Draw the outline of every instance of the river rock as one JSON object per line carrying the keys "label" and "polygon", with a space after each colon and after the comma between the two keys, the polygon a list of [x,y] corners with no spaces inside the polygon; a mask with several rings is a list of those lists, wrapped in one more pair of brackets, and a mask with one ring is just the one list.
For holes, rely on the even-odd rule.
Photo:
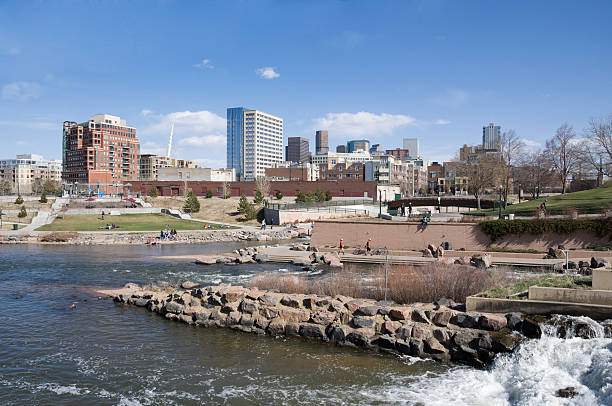
{"label": "river rock", "polygon": [[564,398],[571,398],[579,394],[575,389],[575,387],[570,387],[572,386],[561,389],[559,389],[556,394],[556,396]]}
{"label": "river rock", "polygon": [[243,300],[240,304],[239,310],[244,313],[252,314],[256,313],[258,311],[258,307],[256,303],[255,302]]}
{"label": "river rock", "polygon": [[231,286],[220,290],[222,300],[226,303],[231,302],[235,302],[241,300],[244,296],[244,292],[245,294],[244,288],[237,286]]}
{"label": "river rock", "polygon": [[454,316],[455,312],[454,312],[450,310],[444,310],[436,312],[433,318],[433,323],[439,326],[446,327],[449,323],[452,317]]}
{"label": "river rock", "polygon": [[470,262],[473,266],[480,268],[488,268],[491,266],[492,262],[491,256],[488,254],[476,254],[471,257]]}
{"label": "river rock", "polygon": [[374,328],[376,325],[376,321],[372,318],[359,316],[355,316],[353,319],[352,323],[354,327],[359,328]]}
{"label": "river rock", "polygon": [[147,299],[139,298],[133,300],[133,304],[140,307],[146,307],[149,302]]}
{"label": "river rock", "polygon": [[522,332],[526,337],[533,338],[540,338],[541,336],[541,330],[538,322],[532,319],[528,318],[524,318],[523,320],[521,330],[522,328]]}
{"label": "river rock", "polygon": [[281,301],[280,301],[282,305],[289,307],[298,308],[300,308],[300,302],[292,296],[286,295],[282,297]]}
{"label": "river rock", "polygon": [[396,330],[395,333],[396,338],[406,341],[407,340],[412,336],[412,327],[410,326],[404,326],[406,327],[401,327]]}
{"label": "river rock", "polygon": [[319,310],[311,314],[311,321],[316,324],[327,325],[331,323],[335,320],[336,316],[336,314],[325,310]]}
{"label": "river rock", "polygon": [[424,345],[422,340],[414,338],[409,339],[409,354],[413,356],[419,356],[423,355],[424,351]]}
{"label": "river rock", "polygon": [[481,329],[485,330],[496,331],[506,327],[507,323],[506,317],[502,315],[484,314],[478,319],[478,325]]}
{"label": "river rock", "polygon": [[177,314],[182,312],[184,308],[184,306],[175,302],[168,302],[165,307],[166,312],[168,313],[172,313]]}
{"label": "river rock", "polygon": [[303,322],[307,322],[310,318],[310,312],[304,311],[284,309],[279,309],[279,316],[288,322],[292,322],[296,323]]}
{"label": "river rock", "polygon": [[430,337],[424,340],[424,346],[425,352],[432,354],[441,353],[445,353],[449,351],[439,342],[439,341],[432,337]]}
{"label": "river rock", "polygon": [[274,336],[278,336],[284,334],[286,328],[286,324],[284,320],[280,318],[276,318],[272,320],[271,320],[267,327],[267,331],[270,335]]}
{"label": "river rock", "polygon": [[362,306],[357,309],[356,314],[366,316],[374,316],[378,313],[379,307],[375,306]]}
{"label": "river rock", "polygon": [[189,290],[200,287],[200,284],[198,283],[193,282],[189,281],[186,281],[181,284],[181,288],[186,289],[184,290]]}
{"label": "river rock", "polygon": [[325,339],[327,338],[324,331],[323,327],[319,325],[311,324],[301,324],[299,331],[300,335],[307,338],[316,339]]}
{"label": "river rock", "polygon": [[370,346],[370,337],[374,336],[374,331],[371,329],[366,329],[360,328],[362,329],[353,330],[347,337],[347,341],[359,347],[366,348]]}
{"label": "river rock", "polygon": [[414,309],[411,316],[413,321],[429,324],[431,323],[424,310],[420,309]]}
{"label": "river rock", "polygon": [[380,336],[371,343],[383,349],[395,349],[396,347],[396,340],[390,336],[388,335],[384,335]]}
{"label": "river rock", "polygon": [[512,330],[515,331],[519,331],[521,330],[521,326],[522,320],[521,313],[513,312],[514,313],[509,313],[505,315],[507,322],[507,327]]}
{"label": "river rock", "polygon": [[592,257],[590,261],[590,264],[591,268],[598,268],[607,266],[609,263],[609,261],[605,258],[598,258]]}
{"label": "river rock", "polygon": [[288,322],[287,324],[286,322],[285,334],[289,336],[299,336],[299,333],[300,325],[296,323],[292,322]]}
{"label": "river rock", "polygon": [[409,307],[393,307],[389,312],[389,317],[393,320],[411,320],[412,311],[413,309]]}
{"label": "river rock", "polygon": [[213,265],[217,263],[217,259],[216,257],[208,256],[202,256],[195,259],[195,263],[199,265]]}
{"label": "river rock", "polygon": [[259,263],[263,263],[268,262],[269,258],[267,254],[263,254],[260,253],[256,254],[253,257],[254,260]]}
{"label": "river rock", "polygon": [[351,331],[352,331],[350,328],[341,326],[330,326],[327,330],[327,334],[330,340],[334,342],[343,342]]}
{"label": "river rock", "polygon": [[270,306],[275,306],[277,305],[279,300],[277,296],[267,293],[258,298],[258,299],[262,304]]}
{"label": "river rock", "polygon": [[477,314],[459,313],[451,318],[450,322],[464,328],[478,328],[478,320],[481,316]]}

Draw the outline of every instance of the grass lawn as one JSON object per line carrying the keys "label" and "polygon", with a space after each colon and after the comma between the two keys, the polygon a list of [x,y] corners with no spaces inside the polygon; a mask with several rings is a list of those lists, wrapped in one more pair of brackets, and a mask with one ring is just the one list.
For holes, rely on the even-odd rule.
{"label": "grass lawn", "polygon": [[158,231],[166,228],[167,224],[171,229],[182,230],[203,230],[205,225],[209,225],[211,229],[228,229],[216,224],[212,224],[180,219],[163,214],[154,213],[150,214],[127,214],[116,216],[106,215],[103,221],[99,215],[65,215],[64,218],[58,217],[50,224],[45,225],[37,229],[37,231],[105,231],[104,226],[107,224],[114,224],[119,227],[113,231]]}
{"label": "grass lawn", "polygon": [[[549,214],[566,214],[567,210],[574,209],[583,214],[590,213],[601,213],[608,209],[612,209],[612,181],[608,181],[603,186],[593,189],[561,195],[546,197],[508,206],[502,213],[507,214],[512,213],[521,216],[534,216],[541,202],[545,199],[547,200],[546,206]],[[488,209],[469,213],[474,214],[480,213],[490,215],[498,213],[497,209]]]}
{"label": "grass lawn", "polygon": [[547,274],[533,278],[525,279],[505,287],[492,289],[478,294],[479,297],[494,298],[498,298],[527,299],[527,293],[530,286],[552,287],[563,288],[586,289],[590,289],[592,284],[591,278],[569,275]]}

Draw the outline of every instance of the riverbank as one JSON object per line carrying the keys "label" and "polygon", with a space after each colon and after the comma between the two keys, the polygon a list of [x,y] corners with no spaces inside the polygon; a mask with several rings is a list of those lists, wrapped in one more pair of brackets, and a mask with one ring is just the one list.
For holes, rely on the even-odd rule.
{"label": "riverbank", "polygon": [[179,232],[171,239],[158,240],[159,232],[124,232],[120,231],[106,232],[40,232],[22,233],[16,232],[0,234],[0,244],[59,244],[82,245],[145,245],[150,239],[151,245],[190,244],[210,242],[259,241],[263,242],[292,239],[301,236],[308,235],[308,229],[304,227],[288,226],[264,230],[250,229],[224,230],[206,230]]}
{"label": "riverbank", "polygon": [[[524,317],[518,313],[504,314],[464,313],[464,306],[443,298],[432,304],[417,303],[407,306],[399,306],[392,303],[338,296],[333,297],[297,294],[288,294],[230,285],[209,286],[201,289],[197,283],[184,282],[180,288],[150,286],[145,288],[131,283],[120,289],[99,291],[101,295],[112,296],[116,303],[134,305],[159,314],[170,320],[182,322],[197,327],[224,327],[248,333],[275,336],[299,336],[307,339],[372,351],[407,355],[444,362],[457,362],[479,367],[489,364],[498,353],[512,352],[518,344],[527,338],[538,338],[542,335],[539,323],[542,319]],[[608,325],[607,334],[612,334]]]}

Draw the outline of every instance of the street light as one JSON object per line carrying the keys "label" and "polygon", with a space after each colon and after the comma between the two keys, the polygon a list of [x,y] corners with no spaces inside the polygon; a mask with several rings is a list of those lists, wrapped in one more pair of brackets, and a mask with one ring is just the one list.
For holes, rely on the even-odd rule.
{"label": "street light", "polygon": [[499,185],[499,199],[498,203],[499,207],[499,214],[498,219],[501,220],[502,218],[502,210],[501,206],[502,202],[502,187],[503,186]]}

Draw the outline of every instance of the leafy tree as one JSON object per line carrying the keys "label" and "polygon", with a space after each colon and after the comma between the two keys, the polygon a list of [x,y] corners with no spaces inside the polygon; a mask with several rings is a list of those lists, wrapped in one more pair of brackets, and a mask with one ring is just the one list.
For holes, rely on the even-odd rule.
{"label": "leafy tree", "polygon": [[304,203],[306,202],[306,197],[303,192],[299,191],[296,197],[295,202]]}
{"label": "leafy tree", "polygon": [[10,193],[11,187],[9,182],[5,180],[1,180],[3,181],[0,181],[0,195],[6,195]]}
{"label": "leafy tree", "polygon": [[277,190],[276,194],[275,196],[277,200],[281,200],[283,197],[283,195],[280,190]]}
{"label": "leafy tree", "polygon": [[325,201],[325,195],[323,191],[319,188],[318,188],[315,195],[315,199],[317,202],[321,202]]}
{"label": "leafy tree", "polygon": [[185,210],[190,212],[192,213],[196,213],[200,211],[200,204],[197,198],[191,190],[189,190],[187,194],[187,198],[184,207]]}
{"label": "leafy tree", "polygon": [[332,199],[332,195],[330,191],[326,191],[325,194],[325,201],[331,201]]}
{"label": "leafy tree", "polygon": [[18,196],[14,203],[17,204],[23,204],[24,201],[21,195],[18,195]]}
{"label": "leafy tree", "polygon": [[316,195],[312,191],[308,191],[310,192],[307,192],[305,198],[306,196],[306,202],[312,202],[316,201]]}
{"label": "leafy tree", "polygon": [[27,216],[27,212],[25,207],[26,206],[22,205],[19,213],[18,214],[18,218],[23,218]]}
{"label": "leafy tree", "polygon": [[260,204],[263,202],[264,198],[264,197],[261,191],[260,190],[256,190],[255,197],[254,196],[254,201],[256,204]]}
{"label": "leafy tree", "polygon": [[46,193],[47,192],[43,191],[40,198],[39,202],[42,203],[47,203],[48,201],[46,194]]}
{"label": "leafy tree", "polygon": [[157,187],[152,187],[149,193],[149,196],[153,198],[159,197],[158,196],[158,191]]}
{"label": "leafy tree", "polygon": [[213,196],[213,192],[211,190],[207,190],[205,198],[206,197],[208,199],[212,198]]}

